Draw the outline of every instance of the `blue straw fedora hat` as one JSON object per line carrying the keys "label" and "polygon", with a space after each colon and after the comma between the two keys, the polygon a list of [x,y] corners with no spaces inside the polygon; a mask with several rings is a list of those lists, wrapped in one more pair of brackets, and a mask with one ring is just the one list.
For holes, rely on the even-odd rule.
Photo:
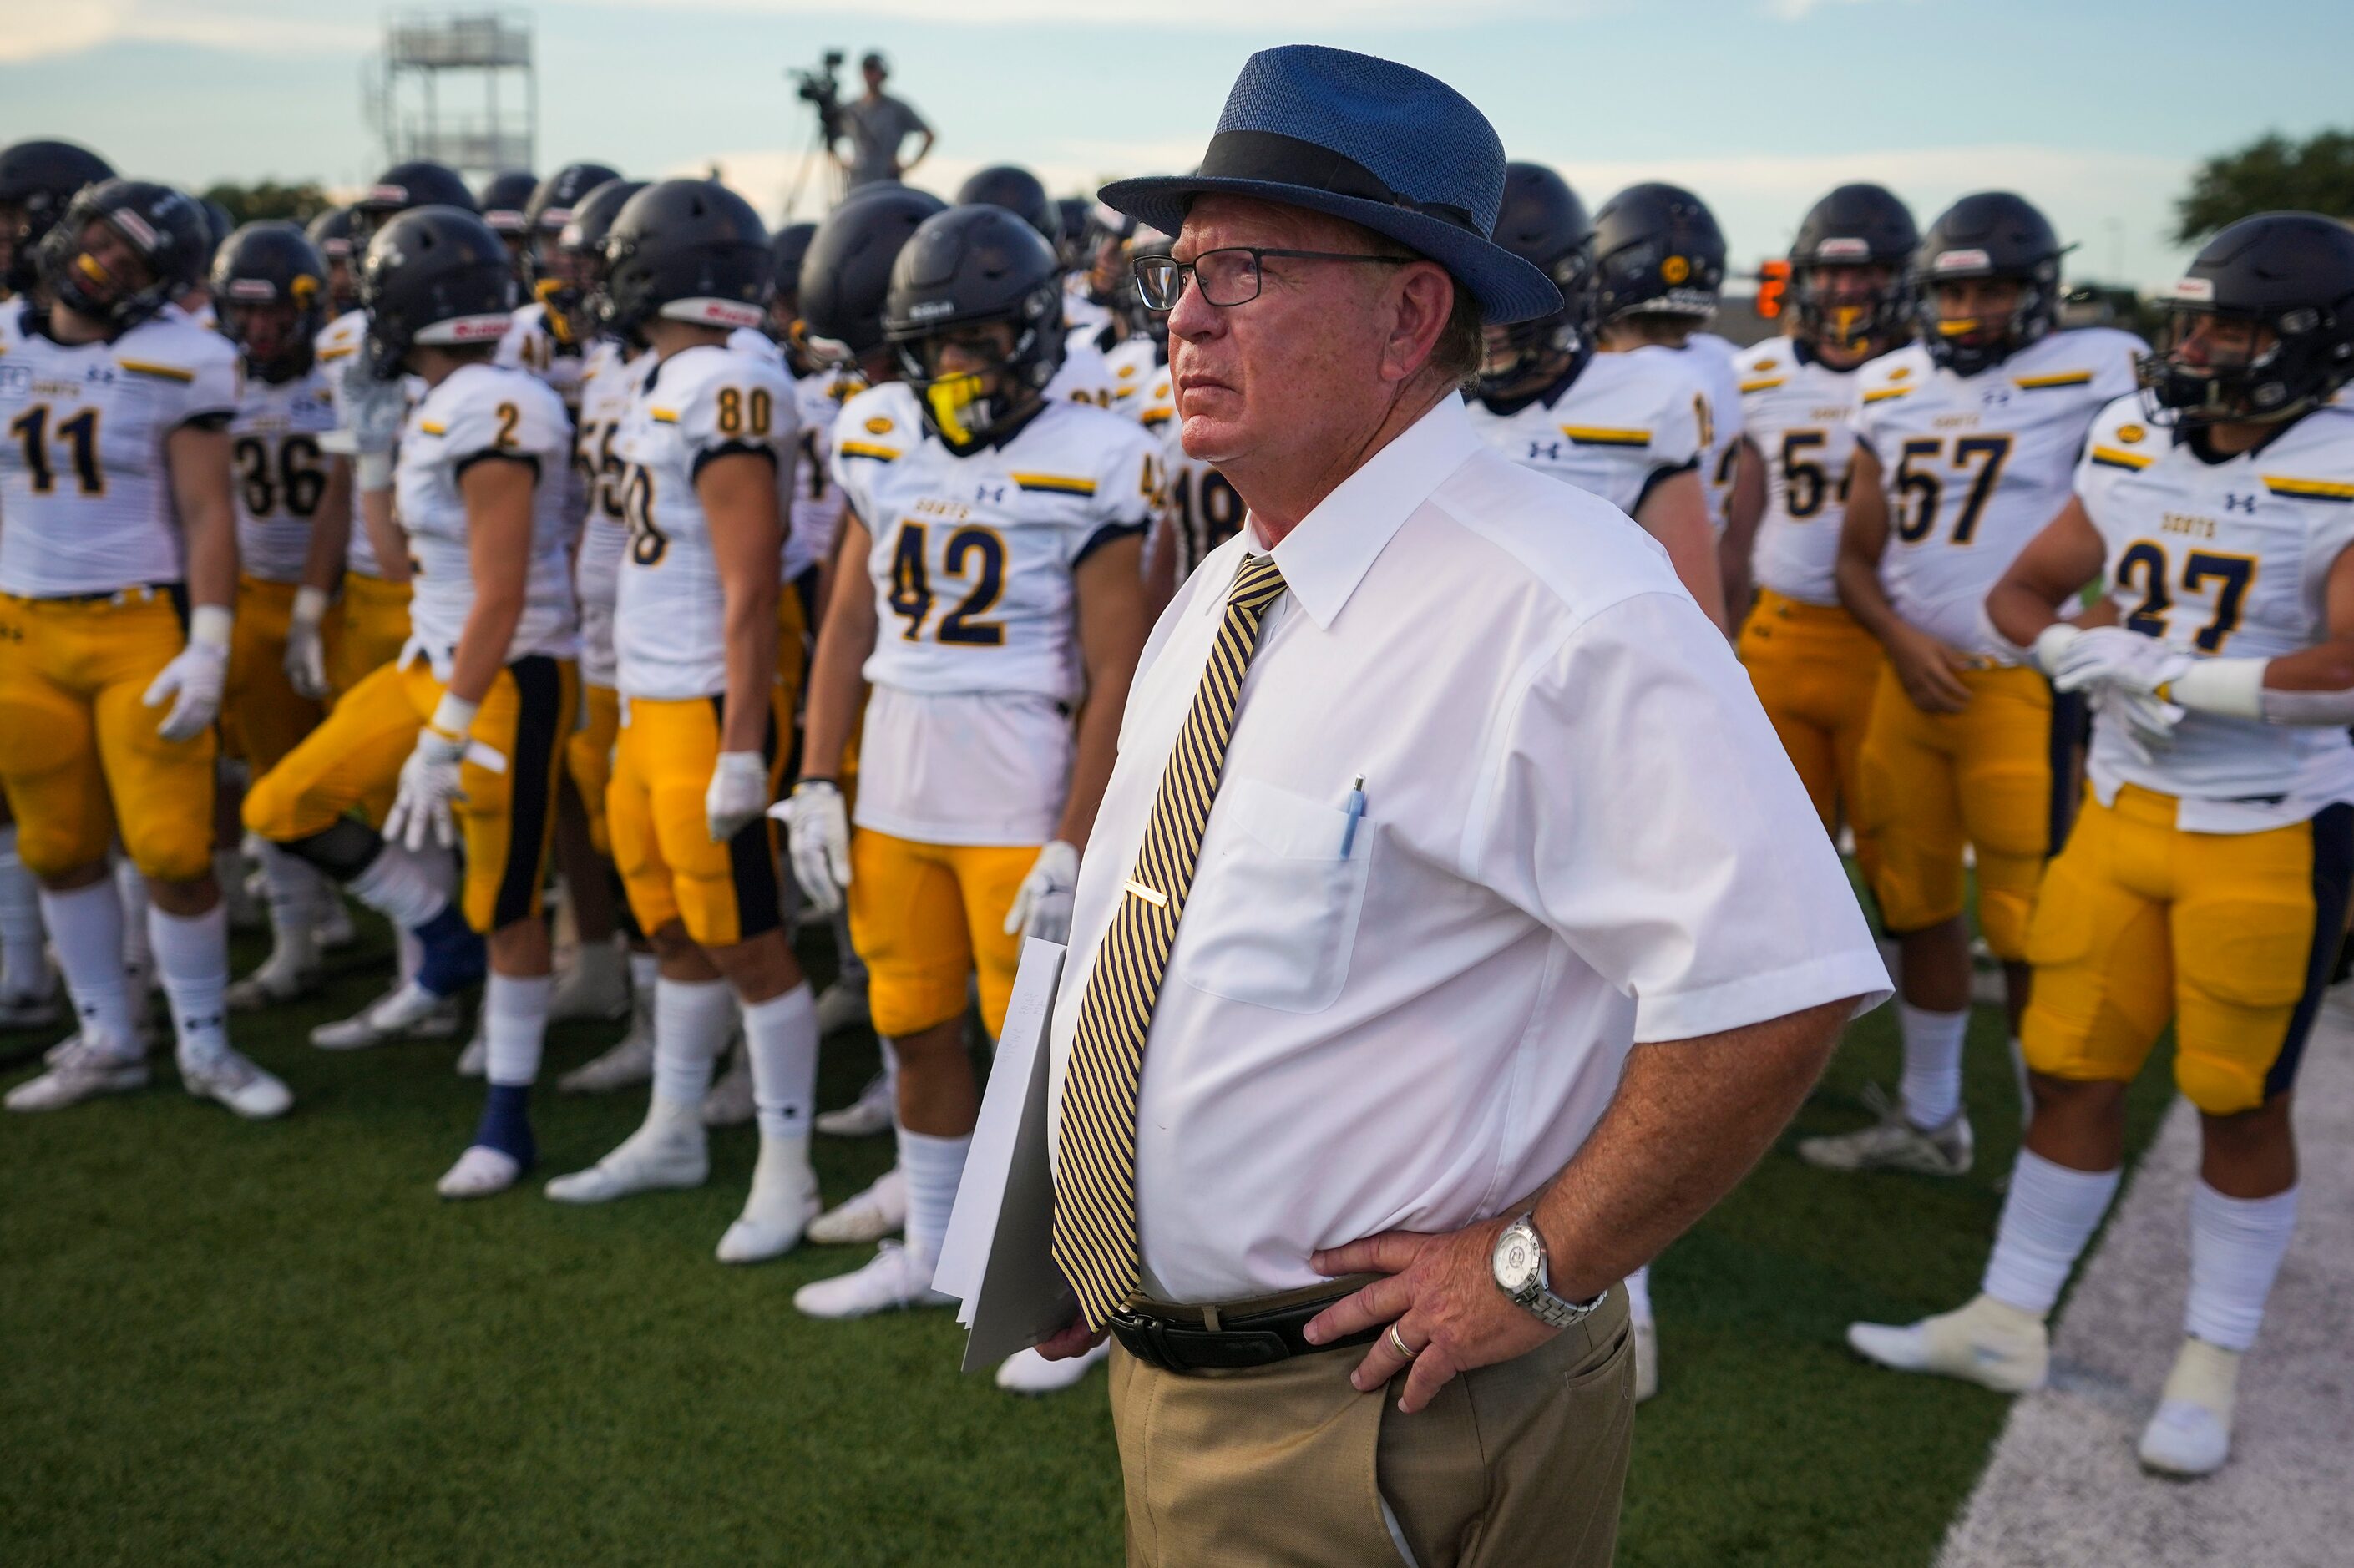
{"label": "blue straw fedora hat", "polygon": [[1543,271],[1490,239],[1504,185],[1506,161],[1500,141],[1482,112],[1454,90],[1420,70],[1373,57],[1320,46],[1295,45],[1264,50],[1249,58],[1232,89],[1200,168],[1193,175],[1115,181],[1099,193],[1108,207],[1171,234],[1178,233],[1193,196],[1222,192],[1295,206],[1356,222],[1441,265],[1476,297],[1487,323],[1503,324],[1556,313],[1564,307],[1558,290]]}

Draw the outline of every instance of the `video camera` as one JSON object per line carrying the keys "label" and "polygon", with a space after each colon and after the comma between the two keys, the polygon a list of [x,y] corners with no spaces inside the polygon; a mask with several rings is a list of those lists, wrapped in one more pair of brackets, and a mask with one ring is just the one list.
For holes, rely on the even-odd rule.
{"label": "video camera", "polygon": [[829,145],[843,134],[840,72],[846,57],[843,50],[828,50],[822,54],[820,66],[812,71],[789,68],[786,74],[795,81],[795,96],[811,105],[819,118],[823,136]]}

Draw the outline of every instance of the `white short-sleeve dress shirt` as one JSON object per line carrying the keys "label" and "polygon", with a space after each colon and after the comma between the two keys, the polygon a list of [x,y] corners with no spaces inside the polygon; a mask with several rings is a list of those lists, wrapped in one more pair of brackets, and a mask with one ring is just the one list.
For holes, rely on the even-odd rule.
{"label": "white short-sleeve dress shirt", "polygon": [[[1312,1251],[1395,1227],[1443,1232],[1492,1215],[1542,1187],[1576,1151],[1610,1101],[1631,1044],[1702,1036],[1845,998],[1884,1000],[1889,980],[1842,869],[1728,644],[1679,585],[1662,550],[1620,511],[1491,451],[1451,397],[1380,450],[1274,548],[1288,590],[1267,614],[1145,1052],[1137,1126],[1139,1237],[1145,1293],[1182,1303],[1230,1301],[1313,1284]],[[1244,551],[1264,548],[1251,525],[1206,557],[1155,626],[1127,703],[1117,763],[1084,859],[1051,1040],[1056,1107],[1083,995]],[[1361,778],[1364,810],[1352,836],[1347,804]]]}

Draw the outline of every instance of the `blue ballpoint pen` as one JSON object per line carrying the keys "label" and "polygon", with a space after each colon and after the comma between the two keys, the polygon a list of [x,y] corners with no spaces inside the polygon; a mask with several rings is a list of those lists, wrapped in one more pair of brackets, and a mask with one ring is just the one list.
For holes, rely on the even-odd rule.
{"label": "blue ballpoint pen", "polygon": [[1357,827],[1366,810],[1366,802],[1363,789],[1363,776],[1357,776],[1345,803],[1346,820],[1341,851],[1341,859],[1350,859]]}

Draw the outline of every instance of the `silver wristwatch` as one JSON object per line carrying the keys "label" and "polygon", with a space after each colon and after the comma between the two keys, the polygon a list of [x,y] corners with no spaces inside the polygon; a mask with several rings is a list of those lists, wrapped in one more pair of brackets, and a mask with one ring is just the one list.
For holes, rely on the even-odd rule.
{"label": "silver wristwatch", "polygon": [[1498,1287],[1515,1303],[1552,1328],[1563,1329],[1575,1325],[1596,1310],[1607,1298],[1607,1288],[1586,1302],[1571,1302],[1550,1289],[1546,1254],[1543,1238],[1526,1214],[1508,1225],[1499,1235],[1491,1254],[1491,1269]]}

